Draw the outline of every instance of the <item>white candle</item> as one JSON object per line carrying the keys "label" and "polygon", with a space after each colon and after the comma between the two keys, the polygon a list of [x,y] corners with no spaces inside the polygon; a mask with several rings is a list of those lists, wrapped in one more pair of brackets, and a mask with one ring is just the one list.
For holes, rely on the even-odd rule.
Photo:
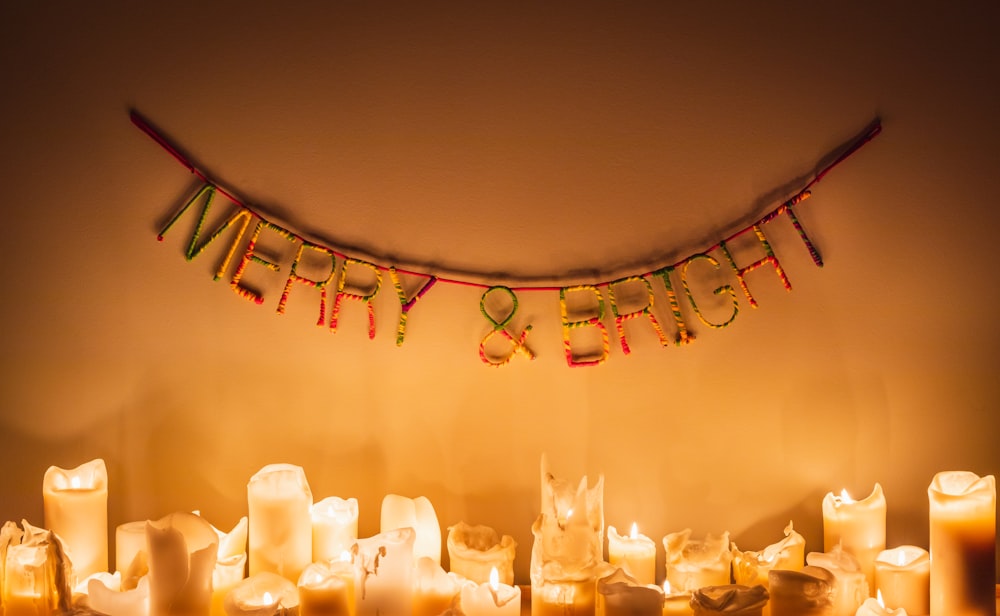
{"label": "white candle", "polygon": [[420,496],[413,499],[389,493],[383,498],[380,515],[380,529],[382,533],[401,528],[413,528],[415,532],[413,558],[429,557],[439,565],[441,561],[441,531],[436,512],[427,497]]}
{"label": "white candle", "polygon": [[809,553],[806,558],[808,565],[825,569],[833,574],[834,578],[833,591],[833,616],[853,616],[862,603],[869,597],[866,575],[861,569],[856,557],[837,544],[831,551],[822,553],[816,552]]}
{"label": "white candle", "polygon": [[358,501],[354,498],[343,499],[332,495],[311,506],[312,530],[312,562],[331,561],[338,559],[342,552],[349,551],[357,539],[358,518],[359,514]]}
{"label": "white candle", "polygon": [[460,612],[466,616],[521,616],[521,591],[519,587],[504,584],[499,581],[499,572],[493,568],[488,582],[480,584],[469,581],[462,586],[460,592]]}
{"label": "white candle", "polygon": [[415,566],[413,551],[415,532],[412,528],[402,528],[378,534],[374,537],[359,539],[355,545],[355,563],[358,568],[358,578],[355,595],[358,616],[378,616],[382,614],[410,614],[412,610],[413,573]]}
{"label": "white candle", "polygon": [[299,616],[355,616],[355,571],[348,554],[345,560],[331,561],[313,563],[304,570],[298,582],[299,604]]}
{"label": "white candle", "polygon": [[52,466],[47,469],[43,481],[43,492],[45,527],[60,536],[73,567],[74,577],[73,584],[95,573],[108,571],[108,547],[107,514],[108,480],[105,462],[101,459],[96,459],[72,469],[64,469]]}
{"label": "white candle", "polygon": [[58,542],[54,539],[51,531],[30,525],[22,520],[23,534],[5,525],[4,529],[8,531],[11,542],[7,547],[2,588],[2,603],[5,616],[53,616],[70,611],[72,591],[68,584],[69,565]]}
{"label": "white candle", "polygon": [[904,608],[909,615],[926,615],[930,613],[929,595],[930,581],[930,562],[929,553],[921,547],[906,545],[880,552],[875,562],[875,574],[877,593],[881,595],[884,605],[890,608]]}
{"label": "white candle", "polygon": [[772,570],[769,574],[769,607],[771,616],[834,616],[834,587],[836,580],[834,574],[825,568],[810,566],[805,566],[800,571],[782,570]]}
{"label": "white candle", "polygon": [[596,616],[662,616],[663,612],[664,595],[663,591],[659,586],[647,584],[630,575],[624,569],[618,568],[611,575],[598,579],[596,590]]}
{"label": "white candle", "polygon": [[996,491],[994,475],[980,477],[971,472],[953,471],[936,474],[928,489],[930,528],[930,615],[935,616],[994,616],[996,608],[995,598],[996,568]]}
{"label": "white candle", "polygon": [[805,547],[805,541],[801,534],[794,531],[791,520],[784,530],[785,538],[774,544],[769,545],[761,551],[741,551],[732,543],[733,565],[733,575],[735,583],[748,586],[760,584],[767,588],[769,572],[776,569],[781,570],[800,570],[804,567]]}
{"label": "white candle", "polygon": [[694,616],[761,616],[764,607],[768,602],[768,592],[762,585],[748,586],[743,585],[727,584],[727,585],[703,587],[693,592],[691,604],[694,609]]}
{"label": "white candle", "polygon": [[412,616],[437,616],[450,609],[460,593],[464,579],[456,574],[447,572],[438,564],[428,557],[420,557],[416,562],[413,581],[413,599]]}
{"label": "white candle", "polygon": [[168,515],[157,521],[148,521],[146,527],[147,546],[146,550],[149,560],[149,604],[151,616],[207,616],[211,613],[212,577],[217,559],[218,541],[216,533],[209,523],[197,515],[182,512]]}
{"label": "white candle", "polygon": [[874,559],[886,546],[886,501],[881,485],[875,482],[872,493],[867,497],[859,501],[853,500],[844,489],[839,497],[827,492],[823,500],[824,542],[824,552],[830,552],[838,544],[856,557],[869,585],[870,592],[875,593],[874,570]]}
{"label": "white candle", "polygon": [[669,580],[664,580],[663,585],[664,596],[663,603],[662,616],[693,616],[693,608],[691,605],[692,592],[688,591],[681,591],[675,592],[670,584]]}
{"label": "white candle", "polygon": [[881,595],[876,598],[868,598],[857,611],[855,616],[908,616],[907,610],[903,608],[894,609],[888,608],[883,605]]}
{"label": "white candle", "polygon": [[638,533],[637,525],[633,523],[630,534],[626,536],[620,536],[614,526],[608,526],[608,561],[613,566],[620,567],[642,584],[653,584],[655,580],[655,569],[656,547],[652,539],[644,535]]}
{"label": "white candle", "polygon": [[304,471],[301,467],[289,464],[272,464],[264,467],[251,478],[247,486],[249,521],[249,575],[267,571],[276,573],[293,582],[297,581],[303,569],[312,562],[312,523],[311,514],[312,496]]}
{"label": "white candle", "polygon": [[111,588],[99,579],[92,578],[88,583],[89,604],[92,610],[108,616],[149,616],[149,579],[145,576],[139,579],[135,587],[131,589],[117,589]]}
{"label": "white candle", "polygon": [[230,532],[226,533],[212,526],[218,538],[218,544],[217,560],[212,577],[213,589],[211,611],[211,616],[221,616],[225,615],[224,602],[226,594],[244,579],[247,557],[246,551],[248,528],[248,518],[244,515],[237,523]]}
{"label": "white candle", "polygon": [[488,583],[491,570],[495,568],[498,573],[500,583],[513,585],[513,565],[517,544],[509,534],[501,537],[495,529],[482,525],[470,525],[462,522],[450,527],[447,538],[447,546],[451,571],[477,583]]}
{"label": "white candle", "polygon": [[123,591],[135,588],[139,579],[148,573],[148,559],[145,551],[146,543],[146,520],[123,523],[116,527],[115,540],[115,561],[116,571],[121,573]]}
{"label": "white candle", "polygon": [[663,539],[666,556],[666,577],[674,589],[692,591],[705,586],[716,586],[729,584],[732,558],[728,530],[718,537],[708,534],[704,540],[691,540],[691,528],[679,532],[666,535]]}
{"label": "white candle", "polygon": [[284,577],[274,573],[264,571],[251,576],[241,581],[225,596],[224,607],[227,616],[270,616],[290,614],[296,614],[299,600],[297,586]]}

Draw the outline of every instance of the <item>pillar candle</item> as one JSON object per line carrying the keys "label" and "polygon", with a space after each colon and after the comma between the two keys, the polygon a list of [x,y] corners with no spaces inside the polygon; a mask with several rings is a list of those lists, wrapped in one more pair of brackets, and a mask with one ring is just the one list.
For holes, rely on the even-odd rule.
{"label": "pillar candle", "polygon": [[209,523],[197,515],[182,512],[168,515],[156,521],[148,521],[146,527],[147,546],[146,551],[149,561],[149,604],[151,616],[208,616],[210,612],[212,589],[212,577],[217,559],[218,541],[216,533]]}
{"label": "pillar candle", "polygon": [[447,538],[447,547],[451,572],[461,575],[469,580],[480,584],[488,582],[491,570],[497,569],[499,583],[513,585],[514,580],[513,567],[517,544],[509,534],[501,537],[495,529],[482,525],[470,525],[462,522],[450,527]]}
{"label": "pillar candle", "polygon": [[329,561],[313,563],[304,570],[298,583],[299,603],[299,616],[355,616],[355,569],[348,556],[348,560]]}
{"label": "pillar candle", "polygon": [[930,614],[929,594],[930,584],[930,560],[928,551],[916,546],[905,545],[881,552],[875,560],[875,575],[877,591],[881,595],[884,605],[889,608],[903,608],[912,616]]}
{"label": "pillar candle", "polygon": [[769,595],[763,585],[748,586],[735,584],[703,587],[693,592],[691,603],[694,610],[694,616],[761,616],[763,608],[768,602]]}
{"label": "pillar candle", "polygon": [[664,596],[662,614],[664,616],[692,616],[694,612],[691,603],[692,593],[689,591],[674,591],[668,579],[663,582]]}
{"label": "pillar candle", "polygon": [[298,589],[294,584],[281,575],[265,571],[252,575],[241,581],[226,595],[224,605],[225,613],[229,616],[280,616],[296,614],[299,601]]}
{"label": "pillar candle", "polygon": [[272,464],[264,467],[251,478],[247,486],[249,521],[249,575],[265,571],[276,573],[295,583],[306,566],[312,562],[312,523],[311,514],[312,496],[304,471],[301,467],[289,464]]}
{"label": "pillar candle", "polygon": [[213,571],[212,580],[213,584],[211,616],[225,616],[224,601],[227,593],[244,579],[247,558],[246,550],[248,529],[248,518],[244,515],[228,533],[219,530],[213,525],[218,541],[217,561]]}
{"label": "pillar candle", "polygon": [[838,543],[857,558],[861,570],[865,575],[871,593],[875,593],[874,570],[874,559],[886,546],[886,502],[881,485],[875,482],[872,493],[861,501],[854,501],[844,489],[839,497],[827,492],[823,500],[824,552],[830,552]]}
{"label": "pillar candle", "polygon": [[449,610],[458,597],[465,580],[456,574],[447,572],[431,558],[425,556],[417,559],[414,572],[413,583],[413,599],[412,616],[437,616]]}
{"label": "pillar candle", "polygon": [[413,558],[431,557],[438,565],[441,561],[441,531],[437,516],[432,504],[426,497],[420,496],[413,499],[389,493],[383,498],[380,515],[380,532],[384,533],[396,529],[409,527],[414,529],[415,535],[413,550]]}
{"label": "pillar candle", "polygon": [[784,539],[768,546],[761,551],[741,551],[732,543],[733,567],[733,575],[735,583],[750,586],[760,584],[767,588],[769,572],[774,569],[783,570],[801,570],[804,565],[805,551],[805,541],[801,534],[794,531],[791,520],[784,530]]}
{"label": "pillar candle", "polygon": [[107,514],[108,480],[105,462],[101,459],[96,459],[72,469],[64,469],[52,466],[46,470],[43,480],[43,492],[45,527],[58,535],[62,541],[73,566],[74,576],[73,584],[95,573],[108,571],[108,547]]}
{"label": "pillar candle", "polygon": [[342,552],[349,551],[357,539],[358,517],[358,501],[354,498],[343,499],[332,495],[312,505],[311,511],[312,525],[312,562],[337,560]]}
{"label": "pillar candle", "polygon": [[355,563],[358,568],[358,577],[355,593],[358,616],[378,616],[382,614],[410,614],[412,610],[413,573],[414,569],[413,547],[416,533],[412,528],[407,527],[378,534],[374,537],[359,539],[355,545]]}
{"label": "pillar candle", "polygon": [[806,566],[799,571],[783,570],[772,570],[769,574],[769,607],[771,616],[834,616],[834,590],[835,578],[832,572],[820,567]]}
{"label": "pillar candle", "polygon": [[862,603],[869,597],[866,575],[861,569],[856,557],[837,544],[830,552],[816,552],[809,553],[805,561],[811,566],[823,568],[832,573],[834,577],[833,592],[833,616],[853,616]]}
{"label": "pillar candle", "polygon": [[131,589],[119,589],[109,588],[107,584],[98,578],[91,578],[88,583],[88,599],[90,608],[94,611],[109,616],[149,616],[149,579],[145,576],[139,579],[135,587]]}
{"label": "pillar candle", "polygon": [[18,542],[7,545],[2,590],[2,604],[5,616],[55,616],[69,611],[72,593],[68,581],[70,566],[61,548],[60,542],[55,539],[52,532],[22,521],[23,535],[17,536]]}
{"label": "pillar candle", "polygon": [[935,616],[994,616],[996,611],[995,587],[996,579],[996,496],[995,477],[991,475],[982,477],[967,471],[950,471],[936,474],[928,489],[930,529],[930,615]]}
{"label": "pillar candle", "polygon": [[460,613],[466,616],[521,616],[521,591],[519,587],[500,583],[498,570],[494,568],[491,572],[489,581],[485,583],[477,583],[468,581],[462,585],[459,598]]}
{"label": "pillar candle", "polygon": [[903,608],[894,609],[884,606],[878,599],[872,598],[868,598],[858,609],[855,616],[908,616],[907,610]]}
{"label": "pillar candle", "polygon": [[630,534],[624,537],[619,534],[614,526],[608,526],[608,561],[612,565],[623,569],[642,584],[653,584],[655,580],[655,569],[656,547],[652,539],[644,535],[638,533],[637,525],[633,523]]}
{"label": "pillar candle", "polygon": [[611,575],[600,578],[597,582],[596,591],[596,616],[662,616],[664,597],[663,590],[658,586],[646,584],[628,574],[623,568],[618,568]]}
{"label": "pillar candle", "polygon": [[729,584],[730,580],[732,553],[731,554],[728,530],[718,537],[708,534],[704,540],[691,540],[691,528],[679,532],[666,535],[663,539],[666,556],[666,577],[674,589],[692,591],[705,586],[716,586]]}
{"label": "pillar candle", "polygon": [[115,570],[122,574],[122,590],[128,590],[136,587],[138,580],[148,572],[148,561],[145,550],[146,542],[146,520],[123,523],[116,527],[115,538]]}

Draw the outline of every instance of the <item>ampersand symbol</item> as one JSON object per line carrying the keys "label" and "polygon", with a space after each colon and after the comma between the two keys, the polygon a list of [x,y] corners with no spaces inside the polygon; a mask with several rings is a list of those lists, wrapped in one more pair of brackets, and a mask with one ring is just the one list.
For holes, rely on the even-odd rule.
{"label": "ampersand symbol", "polygon": [[[532,327],[529,323],[516,339],[507,329],[507,325],[511,322],[518,308],[518,300],[516,295],[510,288],[503,286],[494,286],[487,289],[483,294],[480,301],[480,309],[484,317],[492,324],[493,328],[480,343],[479,348],[480,357],[483,362],[493,366],[501,366],[509,362],[515,353],[522,353],[529,359],[534,359],[534,354],[525,344],[526,338]],[[505,292],[509,297],[512,304],[509,313],[506,317],[498,321],[489,312],[486,307],[487,297],[495,291]],[[510,344],[510,351],[501,358],[489,356],[486,350],[486,346],[493,337],[498,334],[504,337]]]}

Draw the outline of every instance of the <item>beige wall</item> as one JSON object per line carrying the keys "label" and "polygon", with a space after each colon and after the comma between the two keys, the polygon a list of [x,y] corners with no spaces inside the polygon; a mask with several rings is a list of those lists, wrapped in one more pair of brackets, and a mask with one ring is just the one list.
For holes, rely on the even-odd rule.
{"label": "beige wall", "polygon": [[[361,502],[361,534],[377,531],[379,499],[387,492],[430,497],[444,526],[461,520],[494,526],[519,541],[517,574],[525,582],[542,451],[563,477],[605,474],[607,522],[625,528],[634,520],[655,539],[689,525],[699,534],[729,530],[744,549],[766,546],[792,518],[814,551],[822,549],[820,499],[844,486],[859,496],[881,481],[889,503],[889,544],[927,544],[927,484],[940,469],[1000,472],[998,437],[1000,321],[993,246],[1000,217],[993,182],[998,164],[996,4],[817,7],[809,3],[565,3],[336,3],[324,8],[274,3],[65,3],[6,3],[0,11],[3,82],[0,109],[3,298],[0,393],[0,518],[42,522],[40,487],[44,469],[104,457],[111,473],[110,524],[197,508],[222,528],[246,512],[245,481],[264,464],[282,461],[304,466],[316,496],[356,496]],[[388,285],[376,303],[377,335],[369,341],[360,304],[347,303],[336,335],[314,326],[317,297],[296,289],[284,317],[274,311],[292,252],[272,236],[268,243],[283,271],[250,270],[266,301],[255,307],[212,279],[221,249],[185,263],[186,220],[157,244],[155,232],[194,187],[191,175],[128,122],[130,107],[143,113],[213,174],[288,228],[400,265],[431,263],[447,268],[524,275],[596,270],[597,277],[643,272],[709,245],[794,190],[820,160],[880,115],[884,134],[827,177],[798,212],[827,263],[816,269],[794,235],[776,225],[774,246],[795,288],[790,294],[764,269],[747,278],[761,305],[752,310],[741,295],[739,317],[723,331],[707,328],[684,306],[696,343],[662,349],[648,326],[629,324],[630,356],[615,343],[604,366],[570,369],[563,358],[557,292],[521,293],[517,329],[530,322],[535,358],[495,369],[482,365],[476,347],[490,329],[478,309],[481,288],[439,284],[412,309],[404,346],[394,345],[398,303]],[[662,287],[656,287],[661,320],[668,323]]]}

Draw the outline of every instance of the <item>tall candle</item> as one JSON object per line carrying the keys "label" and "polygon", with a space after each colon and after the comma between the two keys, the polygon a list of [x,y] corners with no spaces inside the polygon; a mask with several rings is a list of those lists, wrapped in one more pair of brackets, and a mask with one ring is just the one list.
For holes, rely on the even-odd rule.
{"label": "tall candle", "polygon": [[431,558],[439,565],[441,561],[441,531],[437,516],[432,504],[426,497],[420,496],[413,499],[389,493],[383,498],[380,515],[380,529],[382,533],[401,528],[413,528],[415,532],[413,551],[414,560],[425,556]]}
{"label": "tall candle", "polygon": [[707,586],[694,591],[691,603],[694,610],[694,616],[761,616],[763,608],[768,602],[768,592],[763,585],[750,586],[731,584],[719,586]]}
{"label": "tall candle", "polygon": [[780,570],[772,570],[769,574],[769,607],[771,616],[834,616],[834,586],[836,580],[833,573],[823,567],[805,566],[800,571]]}
{"label": "tall candle", "polygon": [[385,532],[370,538],[359,539],[355,545],[355,562],[358,569],[358,581],[356,587],[356,603],[358,616],[378,616],[382,614],[410,614],[412,610],[414,560],[413,549],[416,532],[408,527]]}
{"label": "tall candle", "polygon": [[644,535],[638,533],[637,525],[633,523],[630,534],[622,537],[614,526],[608,526],[608,561],[612,566],[620,567],[642,584],[653,584],[655,580],[655,569],[656,547],[652,539]]}
{"label": "tall candle", "polygon": [[45,527],[59,536],[71,561],[75,579],[71,582],[81,581],[92,574],[108,571],[108,547],[107,514],[108,480],[105,462],[101,459],[96,459],[72,469],[64,469],[52,466],[46,470],[43,480],[43,492]]}
{"label": "tall candle", "polygon": [[265,571],[276,573],[293,582],[297,581],[303,569],[312,562],[312,521],[311,514],[312,496],[304,471],[301,467],[289,464],[272,464],[264,467],[251,478],[247,486],[249,521],[249,575]]}
{"label": "tall candle", "polygon": [[912,616],[930,614],[929,594],[930,584],[930,560],[928,551],[916,546],[905,545],[881,552],[875,560],[875,575],[877,590],[881,595],[884,605],[889,608],[903,608]]}
{"label": "tall candle", "polygon": [[299,616],[355,616],[355,575],[354,566],[349,560],[328,561],[313,563],[304,570],[298,583],[299,601]]}
{"label": "tall candle", "polygon": [[827,492],[823,500],[824,542],[824,551],[829,552],[838,544],[857,558],[861,570],[865,575],[871,593],[875,593],[874,568],[874,559],[886,546],[886,501],[881,485],[875,482],[872,493],[867,497],[859,501],[853,500],[844,489],[839,497]]}
{"label": "tall candle", "polygon": [[469,581],[462,585],[459,598],[460,613],[466,616],[521,616],[521,588],[499,582],[499,572],[493,568],[488,582],[479,584]]}
{"label": "tall candle", "polygon": [[224,608],[227,616],[283,616],[287,614],[296,614],[299,600],[297,586],[283,576],[270,572],[264,571],[248,577],[237,584],[225,597]]}
{"label": "tall candle", "polygon": [[991,475],[982,477],[970,472],[953,471],[936,474],[928,489],[930,526],[930,615],[935,616],[994,616],[996,612],[995,592],[996,572],[996,496],[995,477]]}
{"label": "tall candle", "polygon": [[171,514],[156,521],[148,521],[146,527],[147,546],[146,550],[149,560],[149,604],[151,616],[207,616],[211,613],[212,577],[217,559],[218,539],[213,527],[200,516],[184,512]]}
{"label": "tall candle", "polygon": [[620,568],[608,576],[600,578],[597,582],[596,593],[596,616],[662,616],[663,609],[664,593],[660,587],[643,583]]}
{"label": "tall candle", "polygon": [[719,536],[709,534],[702,540],[691,540],[691,528],[679,532],[666,535],[662,540],[666,553],[666,577],[674,589],[692,591],[705,586],[716,586],[729,584],[730,580],[732,554],[730,549],[729,534],[728,530]]}
{"label": "tall candle", "polygon": [[843,549],[839,543],[831,551],[822,553],[812,552],[807,555],[806,562],[811,566],[823,568],[832,573],[834,577],[833,592],[833,616],[853,616],[857,610],[869,595],[866,577],[854,555]]}
{"label": "tall candle", "polygon": [[343,499],[332,495],[314,504],[311,509],[312,525],[312,562],[337,560],[342,552],[349,551],[357,539],[358,519],[358,501],[354,498]]}
{"label": "tall candle", "polygon": [[517,544],[509,534],[501,536],[495,529],[482,525],[470,525],[464,522],[460,522],[449,528],[446,542],[449,555],[450,571],[477,583],[485,583],[489,581],[491,570],[495,568],[498,573],[498,583],[514,585],[513,566]]}

